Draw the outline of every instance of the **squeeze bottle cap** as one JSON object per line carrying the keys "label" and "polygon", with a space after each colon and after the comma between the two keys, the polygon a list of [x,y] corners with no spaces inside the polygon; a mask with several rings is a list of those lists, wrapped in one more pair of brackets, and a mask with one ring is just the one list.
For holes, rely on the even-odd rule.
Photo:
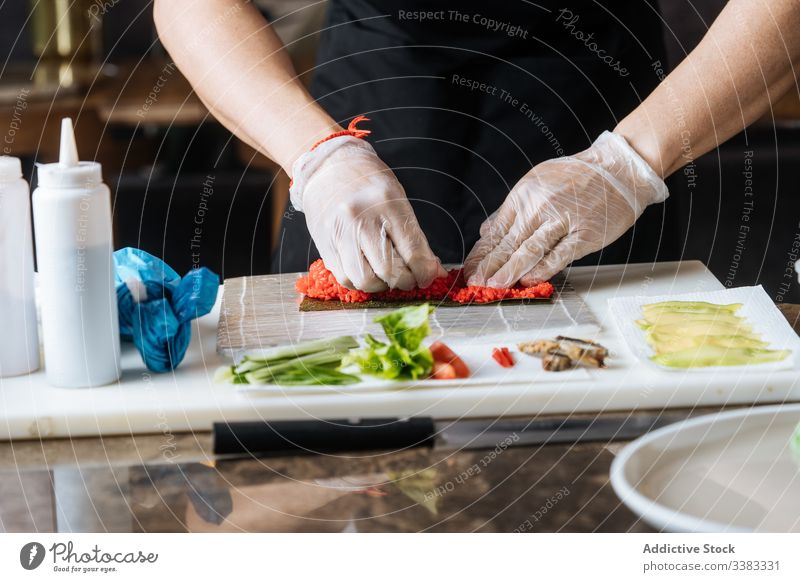
{"label": "squeeze bottle cap", "polygon": [[69,188],[92,187],[102,182],[102,172],[101,165],[96,162],[83,162],[79,161],[73,126],[71,118],[62,118],[60,145],[60,158],[58,163],[37,164],[38,174],[38,183],[39,187]]}
{"label": "squeeze bottle cap", "polygon": [[62,168],[71,168],[79,165],[79,161],[73,126],[71,118],[63,118],[61,123],[60,146],[60,155],[58,164]]}
{"label": "squeeze bottle cap", "polygon": [[0,156],[0,180],[5,181],[21,178],[22,174],[21,163],[18,157],[5,156]]}

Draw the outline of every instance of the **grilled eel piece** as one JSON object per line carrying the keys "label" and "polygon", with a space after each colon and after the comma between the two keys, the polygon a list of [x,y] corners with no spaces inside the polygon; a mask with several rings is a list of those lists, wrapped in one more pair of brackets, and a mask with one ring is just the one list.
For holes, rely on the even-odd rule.
{"label": "grilled eel piece", "polygon": [[545,370],[552,371],[561,371],[573,368],[578,365],[585,365],[600,368],[606,367],[605,359],[608,355],[608,350],[600,344],[591,341],[563,336],[557,336],[554,340],[548,339],[520,343],[518,347],[522,352],[532,355],[543,355],[542,365]]}

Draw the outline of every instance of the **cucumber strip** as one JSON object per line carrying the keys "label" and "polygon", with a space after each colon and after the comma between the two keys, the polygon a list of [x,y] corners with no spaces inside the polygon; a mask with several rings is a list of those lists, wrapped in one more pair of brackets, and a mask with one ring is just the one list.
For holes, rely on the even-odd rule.
{"label": "cucumber strip", "polygon": [[245,355],[234,371],[238,374],[244,374],[258,371],[266,367],[271,368],[278,366],[290,366],[293,362],[300,361],[308,362],[309,366],[319,363],[327,363],[337,361],[324,356],[318,361],[314,360],[314,356],[321,354],[345,354],[352,348],[358,346],[358,342],[351,336],[341,336],[335,338],[302,342],[289,346],[276,348],[266,353],[255,355]]}
{"label": "cucumber strip", "polygon": [[351,336],[341,336],[334,338],[327,338],[296,343],[288,346],[281,346],[255,354],[250,354],[246,355],[242,358],[242,362],[249,362],[268,363],[283,360],[293,359],[302,356],[327,350],[348,350],[358,346],[357,340]]}
{"label": "cucumber strip", "polygon": [[324,367],[312,367],[300,370],[291,370],[277,374],[274,379],[276,384],[289,386],[296,385],[341,385],[352,384],[360,382],[360,377]]}
{"label": "cucumber strip", "polygon": [[359,345],[353,336],[340,336],[340,337],[301,342],[288,346],[277,347],[257,354],[246,354],[237,365],[220,368],[215,375],[215,381],[238,384],[253,384],[276,383],[287,385],[320,385],[324,384],[337,385],[348,384],[360,381],[359,377],[344,373],[338,370],[344,356],[353,348]]}

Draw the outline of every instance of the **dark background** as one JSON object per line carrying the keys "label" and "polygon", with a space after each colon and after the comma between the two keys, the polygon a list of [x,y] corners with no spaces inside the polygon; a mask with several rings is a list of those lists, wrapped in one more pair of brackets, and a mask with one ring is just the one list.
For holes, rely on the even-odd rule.
{"label": "dark background", "polygon": [[[114,196],[117,246],[137,246],[164,258],[180,272],[192,267],[190,240],[203,180],[213,174],[214,194],[204,227],[202,262],[227,277],[269,271],[275,209],[270,206],[274,173],[236,153],[230,134],[211,120],[197,127],[137,128],[108,127],[109,137],[136,147],[159,147],[157,159],[141,166],[131,163],[105,174]],[[658,253],[646,260],[698,259],[704,262],[724,284],[731,286],[763,284],[775,300],[800,302],[797,279],[785,271],[794,238],[800,235],[800,198],[797,191],[800,180],[800,118],[776,121],[767,118],[695,162],[694,186],[681,171],[668,180],[671,196],[665,207],[647,210],[668,217]],[[104,58],[109,62],[137,59],[146,54],[165,58],[153,28],[151,8],[146,0],[121,0],[103,24]],[[694,47],[725,2],[718,0],[668,0],[660,3],[665,22],[664,33],[671,68]],[[0,54],[8,57],[7,64],[34,62],[27,34],[28,1],[5,2],[0,9]],[[746,223],[742,218],[745,207],[744,184],[745,154],[752,151],[753,208]],[[265,12],[278,2],[263,2]],[[30,170],[34,158],[23,159]]]}

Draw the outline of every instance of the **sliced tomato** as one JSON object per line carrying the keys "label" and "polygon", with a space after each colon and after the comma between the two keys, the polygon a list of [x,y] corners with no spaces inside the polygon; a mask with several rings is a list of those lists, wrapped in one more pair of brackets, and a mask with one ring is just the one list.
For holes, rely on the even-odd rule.
{"label": "sliced tomato", "polygon": [[446,363],[434,360],[433,366],[432,377],[438,380],[444,380],[455,379],[457,378],[456,371],[453,365]]}
{"label": "sliced tomato", "polygon": [[507,347],[502,347],[501,350],[510,367],[512,367],[515,363],[514,357]]}
{"label": "sliced tomato", "polygon": [[470,376],[470,371],[468,367],[458,355],[450,349],[447,345],[439,341],[435,341],[430,347],[434,361],[450,364],[453,367],[458,378],[466,378]]}

